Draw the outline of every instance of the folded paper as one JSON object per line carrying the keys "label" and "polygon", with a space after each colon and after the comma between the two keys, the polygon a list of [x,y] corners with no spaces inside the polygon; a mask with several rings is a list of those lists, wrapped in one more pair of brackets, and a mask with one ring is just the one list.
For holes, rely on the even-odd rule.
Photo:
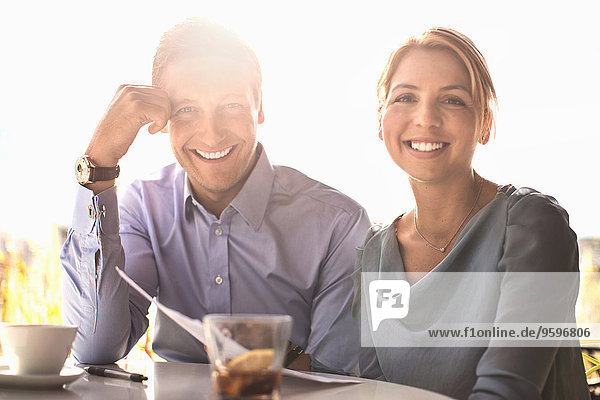
{"label": "folded paper", "polygon": [[[126,274],[117,265],[115,268],[120,277],[147,300],[155,304],[158,310],[170,318],[203,344],[205,343],[204,329],[201,321],[189,317],[177,311],[163,305],[153,298],[146,292]],[[307,380],[325,383],[361,383],[361,380],[343,377],[335,378],[287,369],[283,369],[283,375],[290,376]],[[248,350],[235,341],[229,338],[224,339],[225,346],[224,351],[229,354],[227,358],[233,358],[248,351]]]}

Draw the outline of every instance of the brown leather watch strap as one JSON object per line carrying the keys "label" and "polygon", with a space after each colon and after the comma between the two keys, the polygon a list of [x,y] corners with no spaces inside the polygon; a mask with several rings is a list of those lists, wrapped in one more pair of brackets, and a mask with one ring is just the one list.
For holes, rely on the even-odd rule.
{"label": "brown leather watch strap", "polygon": [[118,177],[120,173],[120,166],[118,165],[115,167],[102,167],[94,166],[91,172],[90,181],[94,182],[101,181],[106,181],[114,179]]}
{"label": "brown leather watch strap", "polygon": [[304,350],[299,346],[293,344],[290,341],[285,361],[285,367],[289,366],[297,357],[304,353]]}

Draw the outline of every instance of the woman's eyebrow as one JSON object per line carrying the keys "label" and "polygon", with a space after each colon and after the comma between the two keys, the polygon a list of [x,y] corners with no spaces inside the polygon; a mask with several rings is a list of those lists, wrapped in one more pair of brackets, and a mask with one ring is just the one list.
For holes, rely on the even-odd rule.
{"label": "woman's eyebrow", "polygon": [[412,89],[414,90],[418,88],[417,86],[409,84],[399,83],[392,87],[392,88],[390,91],[390,93],[394,91],[399,88]]}
{"label": "woman's eyebrow", "polygon": [[[462,90],[470,94],[470,90],[466,87],[462,85],[448,85],[443,87],[439,90],[447,91],[452,90]],[[389,91],[392,92],[399,88],[411,89],[414,90],[418,89],[418,86],[410,84],[399,83],[392,87],[393,88]]]}
{"label": "woman's eyebrow", "polygon": [[462,90],[470,94],[472,92],[464,86],[462,85],[449,85],[441,88],[441,90],[445,91],[454,90]]}

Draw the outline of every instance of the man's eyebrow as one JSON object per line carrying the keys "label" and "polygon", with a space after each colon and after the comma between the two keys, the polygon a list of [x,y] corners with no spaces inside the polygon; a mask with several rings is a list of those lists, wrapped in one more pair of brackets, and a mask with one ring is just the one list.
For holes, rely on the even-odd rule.
{"label": "man's eyebrow", "polygon": [[185,98],[181,99],[171,99],[171,104],[172,106],[176,106],[183,103],[193,103],[195,102],[191,99]]}

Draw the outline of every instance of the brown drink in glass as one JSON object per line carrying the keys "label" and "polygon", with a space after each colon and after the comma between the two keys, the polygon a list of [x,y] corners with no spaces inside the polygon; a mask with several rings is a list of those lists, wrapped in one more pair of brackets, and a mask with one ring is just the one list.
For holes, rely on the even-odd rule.
{"label": "brown drink in glass", "polygon": [[291,317],[287,316],[267,315],[208,315],[203,320],[207,347],[211,363],[213,387],[216,394],[220,399],[228,400],[239,399],[252,399],[256,400],[279,399],[283,362],[291,329]]}

